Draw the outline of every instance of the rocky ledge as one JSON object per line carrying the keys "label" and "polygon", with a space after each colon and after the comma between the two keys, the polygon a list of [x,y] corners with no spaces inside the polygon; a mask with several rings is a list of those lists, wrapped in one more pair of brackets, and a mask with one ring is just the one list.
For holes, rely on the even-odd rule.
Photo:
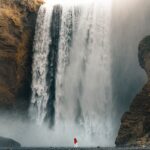
{"label": "rocky ledge", "polygon": [[150,146],[150,36],[145,37],[140,43],[139,48],[139,60],[141,67],[145,70],[147,74],[149,79],[147,84],[143,87],[142,91],[138,94],[137,95],[133,101],[130,107],[129,112],[126,112],[123,116],[121,120],[121,126],[119,131],[118,136],[116,140],[116,146]]}
{"label": "rocky ledge", "polygon": [[21,144],[14,140],[9,138],[0,137],[0,147],[21,147]]}
{"label": "rocky ledge", "polygon": [[31,75],[32,53],[32,46],[35,26],[38,8],[42,4],[42,0],[0,0],[0,109],[4,108],[8,110],[17,107],[23,110],[27,109],[29,103],[30,91]]}

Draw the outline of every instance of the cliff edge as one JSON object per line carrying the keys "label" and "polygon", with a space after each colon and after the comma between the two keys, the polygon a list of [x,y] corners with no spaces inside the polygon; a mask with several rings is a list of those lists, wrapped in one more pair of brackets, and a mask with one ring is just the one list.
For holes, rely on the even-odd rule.
{"label": "cliff edge", "polygon": [[31,77],[32,54],[32,48],[34,33],[37,14],[39,7],[42,4],[42,0],[0,0],[0,108],[9,109],[18,107],[20,109],[27,109],[29,102],[30,93],[31,91],[30,86],[32,75]]}
{"label": "cliff edge", "polygon": [[145,70],[147,74],[149,79],[147,84],[143,87],[142,91],[138,94],[137,94],[132,103],[130,107],[129,112],[126,112],[123,116],[121,120],[121,126],[119,131],[118,136],[116,140],[116,146],[150,146],[150,36],[148,36],[142,40],[139,45],[139,60],[141,67]]}

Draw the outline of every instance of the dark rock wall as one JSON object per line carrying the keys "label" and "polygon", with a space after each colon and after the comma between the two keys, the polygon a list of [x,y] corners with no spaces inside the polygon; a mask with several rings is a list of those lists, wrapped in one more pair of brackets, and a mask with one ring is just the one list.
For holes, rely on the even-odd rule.
{"label": "dark rock wall", "polygon": [[[130,107],[129,111],[124,114],[121,120],[121,126],[119,131],[118,136],[116,140],[116,145],[119,146],[141,146],[145,145],[150,146],[150,80],[148,80],[148,83],[144,86],[142,90],[134,99]],[[145,37],[140,43],[139,48],[139,61],[141,66],[146,72],[148,76],[149,79],[150,77],[150,36]]]}
{"label": "dark rock wall", "polygon": [[17,148],[21,147],[21,144],[14,140],[9,138],[0,137],[0,147],[4,147],[2,148],[7,147],[13,147]]}
{"label": "dark rock wall", "polygon": [[36,20],[37,12],[41,2],[40,0],[0,0],[0,108],[9,109],[14,109],[25,110],[28,108],[30,95],[31,92],[30,85],[32,78],[31,74],[32,64],[32,47],[34,36],[34,32]]}

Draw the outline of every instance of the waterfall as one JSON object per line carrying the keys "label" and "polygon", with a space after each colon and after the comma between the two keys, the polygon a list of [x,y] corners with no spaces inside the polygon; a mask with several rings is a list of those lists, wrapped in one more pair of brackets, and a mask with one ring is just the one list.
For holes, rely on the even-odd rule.
{"label": "waterfall", "polygon": [[[146,81],[145,75],[138,65],[137,55],[137,47],[138,43],[149,30],[148,26],[145,30],[142,29],[144,20],[149,24],[148,19],[138,15],[136,10],[140,0],[133,0],[137,2],[131,5],[129,0],[124,1],[124,6],[121,0],[77,0],[51,1],[47,0],[45,4],[41,6],[38,15],[33,52],[33,65],[32,93],[30,109],[30,115],[32,119],[43,127],[38,133],[49,135],[45,140],[49,142],[50,137],[54,146],[71,146],[73,137],[77,136],[81,146],[110,146],[114,145],[115,138],[119,127],[119,120],[122,114],[129,107],[129,103]],[[48,123],[51,128],[47,132],[43,126]],[[127,8],[130,6],[128,10],[133,12],[132,16],[123,7]],[[149,15],[149,6],[145,10]],[[136,16],[136,20],[134,20],[133,16]],[[141,20],[139,25],[138,19]],[[128,27],[125,22],[129,23]],[[131,21],[128,22],[129,17]]]}
{"label": "waterfall", "polygon": [[[23,111],[18,110],[21,104],[22,109],[22,99],[16,99],[14,107],[15,111],[10,111],[6,112],[1,109],[0,122],[0,136],[5,137],[9,137],[21,143],[22,147],[72,147],[74,136],[78,139],[79,147],[97,147],[113,147],[117,136],[123,114],[128,111],[131,104],[137,94],[147,82],[147,77],[145,71],[140,67],[138,57],[138,47],[139,43],[145,36],[150,35],[150,0],[45,0],[46,2],[40,6],[37,19],[33,48],[32,80],[31,86],[32,90],[31,100],[28,113],[30,120],[27,119]],[[31,22],[35,17],[33,12],[24,20]],[[13,26],[10,26],[10,33],[19,35]],[[1,60],[1,65],[5,67],[7,62]],[[27,62],[25,69],[30,68],[30,63]],[[6,76],[2,68],[1,75]],[[7,103],[6,99],[1,99],[2,102]],[[23,100],[30,101],[25,96]],[[23,90],[29,89],[23,86]]]}
{"label": "waterfall", "polygon": [[[85,4],[79,7],[73,7],[63,6],[62,21],[59,46],[58,63],[56,86],[56,102],[55,106],[56,112],[56,124],[60,125],[63,121],[63,125],[67,127],[75,123],[82,127],[85,132],[89,137],[93,135],[101,141],[101,144],[107,144],[103,138],[107,138],[107,141],[112,139],[112,133],[111,129],[112,123],[112,117],[111,115],[113,107],[112,98],[111,75],[111,62],[110,39],[111,7],[111,1],[107,2],[107,7],[105,2],[101,1],[95,3],[94,1],[89,4]],[[72,35],[70,35],[71,29],[72,31]]]}
{"label": "waterfall", "polygon": [[66,67],[69,63],[69,54],[71,46],[72,25],[73,21],[73,8],[71,9],[67,7],[68,8],[63,8],[62,19],[61,29],[60,34],[59,48],[58,59],[58,63],[56,79],[56,106],[55,104],[56,112],[56,121],[61,118],[60,117],[62,112],[61,111],[61,102],[62,102],[64,98],[64,93],[63,95],[64,89],[64,85],[63,83],[65,75],[66,69]]}
{"label": "waterfall", "polygon": [[49,5],[46,4],[41,6],[39,11],[38,14],[36,29],[35,37],[34,42],[34,47],[33,49],[34,55],[32,69],[33,67],[32,74],[33,74],[32,79],[33,77],[32,84],[32,94],[30,110],[32,112],[30,113],[32,118],[32,119],[36,120],[40,125],[42,123],[46,115],[46,109],[49,95],[48,91],[48,87],[46,81],[47,70],[48,64],[49,44],[51,43],[50,30],[50,23],[53,10],[53,7]]}
{"label": "waterfall", "polygon": [[[110,41],[111,9],[111,0],[103,1],[96,1],[94,0],[87,3],[75,3],[75,1],[70,3],[56,3],[52,5],[48,2],[42,6],[39,11],[36,30],[34,46],[33,71],[32,92],[31,106],[30,108],[32,117],[37,120],[38,123],[43,123],[45,116],[50,117],[54,115],[55,124],[54,127],[57,130],[61,128],[67,130],[74,130],[74,126],[77,129],[76,134],[82,131],[80,138],[83,137],[94,141],[98,139],[102,145],[106,145],[109,143],[113,144],[112,136],[114,136],[112,131],[112,108],[113,110],[111,79],[111,58]],[[57,28],[55,27],[58,22],[59,18],[56,19],[56,13],[62,11],[60,21],[61,19],[61,25]],[[56,9],[53,8],[59,4],[61,8]],[[55,115],[50,111],[54,107],[55,111]],[[55,96],[50,96],[54,93]],[[56,32],[56,29],[60,31]]]}

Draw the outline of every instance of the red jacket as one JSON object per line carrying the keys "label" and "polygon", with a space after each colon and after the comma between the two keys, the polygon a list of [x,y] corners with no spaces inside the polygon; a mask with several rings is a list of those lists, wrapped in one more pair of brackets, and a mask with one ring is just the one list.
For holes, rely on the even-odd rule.
{"label": "red jacket", "polygon": [[74,144],[78,144],[76,143],[78,142],[76,138],[74,138]]}

